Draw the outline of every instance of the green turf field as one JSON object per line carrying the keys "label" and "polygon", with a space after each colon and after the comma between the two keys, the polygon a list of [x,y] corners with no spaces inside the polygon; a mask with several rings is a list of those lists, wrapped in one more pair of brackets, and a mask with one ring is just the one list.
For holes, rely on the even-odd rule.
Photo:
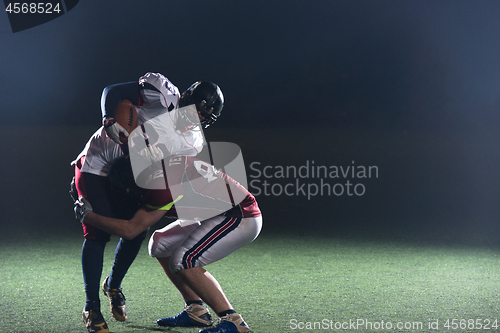
{"label": "green turf field", "polygon": [[[236,309],[242,313],[254,332],[322,332],[326,331],[377,332],[444,332],[479,331],[498,332],[496,319],[500,319],[500,305],[498,301],[498,277],[500,273],[500,260],[498,250],[473,247],[439,247],[398,243],[340,239],[302,238],[291,236],[275,237],[269,234],[264,234],[253,243],[221,261],[208,266],[208,270],[219,280]],[[81,238],[75,234],[59,240],[32,241],[4,240],[0,246],[1,260],[0,281],[0,332],[87,332],[80,318],[84,297],[80,265]],[[144,245],[122,286],[128,302],[129,318],[125,323],[116,322],[109,313],[107,299],[101,297],[103,314],[112,332],[198,332],[193,329],[169,329],[157,327],[156,318],[176,314],[184,306],[176,290],[170,285],[156,261],[148,256]],[[105,274],[109,271],[117,238],[113,238],[108,247],[105,259]],[[438,319],[438,330],[429,329],[430,322],[435,324]]]}

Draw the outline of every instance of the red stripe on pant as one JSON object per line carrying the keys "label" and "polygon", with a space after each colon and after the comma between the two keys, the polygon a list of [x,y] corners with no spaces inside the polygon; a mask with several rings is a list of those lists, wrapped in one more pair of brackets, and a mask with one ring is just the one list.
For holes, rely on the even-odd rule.
{"label": "red stripe on pant", "polygon": [[203,243],[199,246],[188,256],[186,260],[187,268],[191,268],[193,267],[191,261],[193,257],[194,257],[206,247],[218,236],[234,224],[237,219],[238,218],[233,218],[227,222],[225,225],[216,232]]}

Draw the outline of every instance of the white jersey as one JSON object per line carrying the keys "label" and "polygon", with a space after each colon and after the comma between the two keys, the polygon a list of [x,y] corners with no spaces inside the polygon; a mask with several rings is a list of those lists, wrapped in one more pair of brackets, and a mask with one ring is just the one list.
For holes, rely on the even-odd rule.
{"label": "white jersey", "polygon": [[117,158],[123,154],[121,147],[109,138],[106,133],[104,127],[100,127],[90,138],[82,152],[78,156],[76,160],[72,162],[72,165],[76,163],[81,157],[86,156],[80,171],[95,174],[101,176],[108,176],[112,162]]}
{"label": "white jersey", "polygon": [[[169,112],[165,112],[153,118],[146,121],[142,121],[141,125],[132,132],[129,138],[129,149],[137,151],[144,149],[144,131],[147,136],[150,145],[155,146],[162,150],[165,158],[172,155],[195,156],[202,150],[204,142],[202,131],[197,127],[194,129],[186,131],[181,131],[176,128],[179,115],[179,110],[177,108]],[[138,117],[141,123],[141,117]]]}
{"label": "white jersey", "polygon": [[[198,129],[182,132],[176,129],[176,125],[178,118],[178,103],[180,96],[179,90],[163,75],[156,73],[147,73],[139,79],[139,83],[148,83],[154,86],[158,91],[145,89],[141,90],[141,105],[136,107],[139,124],[143,124],[149,136],[150,144],[161,149],[165,158],[172,155],[196,156],[202,150],[204,143],[203,132]],[[108,176],[113,161],[124,154],[121,146],[117,144],[108,137],[102,126],[92,136],[83,150],[72,164],[76,163],[81,157],[86,156],[81,171],[102,176]],[[134,139],[138,139],[136,134],[140,127],[129,136],[129,145],[134,147]]]}

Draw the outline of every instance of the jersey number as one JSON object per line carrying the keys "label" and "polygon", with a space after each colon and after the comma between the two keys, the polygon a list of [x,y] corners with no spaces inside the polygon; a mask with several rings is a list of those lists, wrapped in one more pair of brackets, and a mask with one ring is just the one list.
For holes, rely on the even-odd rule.
{"label": "jersey number", "polygon": [[214,166],[205,162],[200,160],[196,160],[195,162],[194,160],[194,166],[198,173],[203,177],[207,179],[209,183],[217,179],[218,173]]}

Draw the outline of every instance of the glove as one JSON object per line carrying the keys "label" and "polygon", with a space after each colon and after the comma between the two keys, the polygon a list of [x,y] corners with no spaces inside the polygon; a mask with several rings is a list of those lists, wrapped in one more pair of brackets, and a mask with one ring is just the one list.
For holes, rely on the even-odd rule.
{"label": "glove", "polygon": [[164,155],[162,151],[158,147],[149,145],[143,149],[139,152],[139,155],[149,160],[153,163],[155,163],[161,161],[164,157]]}
{"label": "glove", "polygon": [[74,210],[76,219],[83,223],[84,220],[87,214],[93,210],[91,204],[84,197],[80,196],[79,195],[78,200],[75,201],[74,206]]}
{"label": "glove", "polygon": [[104,118],[103,123],[103,125],[108,136],[111,139],[116,143],[119,144],[123,144],[120,140],[120,136],[119,135],[120,133],[127,137],[129,136],[129,134],[120,124],[116,122],[114,118]]}
{"label": "glove", "polygon": [[70,183],[70,188],[69,192],[71,199],[72,197],[73,202],[77,200],[78,198],[78,193],[76,187],[75,181],[75,177],[73,177],[71,182]]}

